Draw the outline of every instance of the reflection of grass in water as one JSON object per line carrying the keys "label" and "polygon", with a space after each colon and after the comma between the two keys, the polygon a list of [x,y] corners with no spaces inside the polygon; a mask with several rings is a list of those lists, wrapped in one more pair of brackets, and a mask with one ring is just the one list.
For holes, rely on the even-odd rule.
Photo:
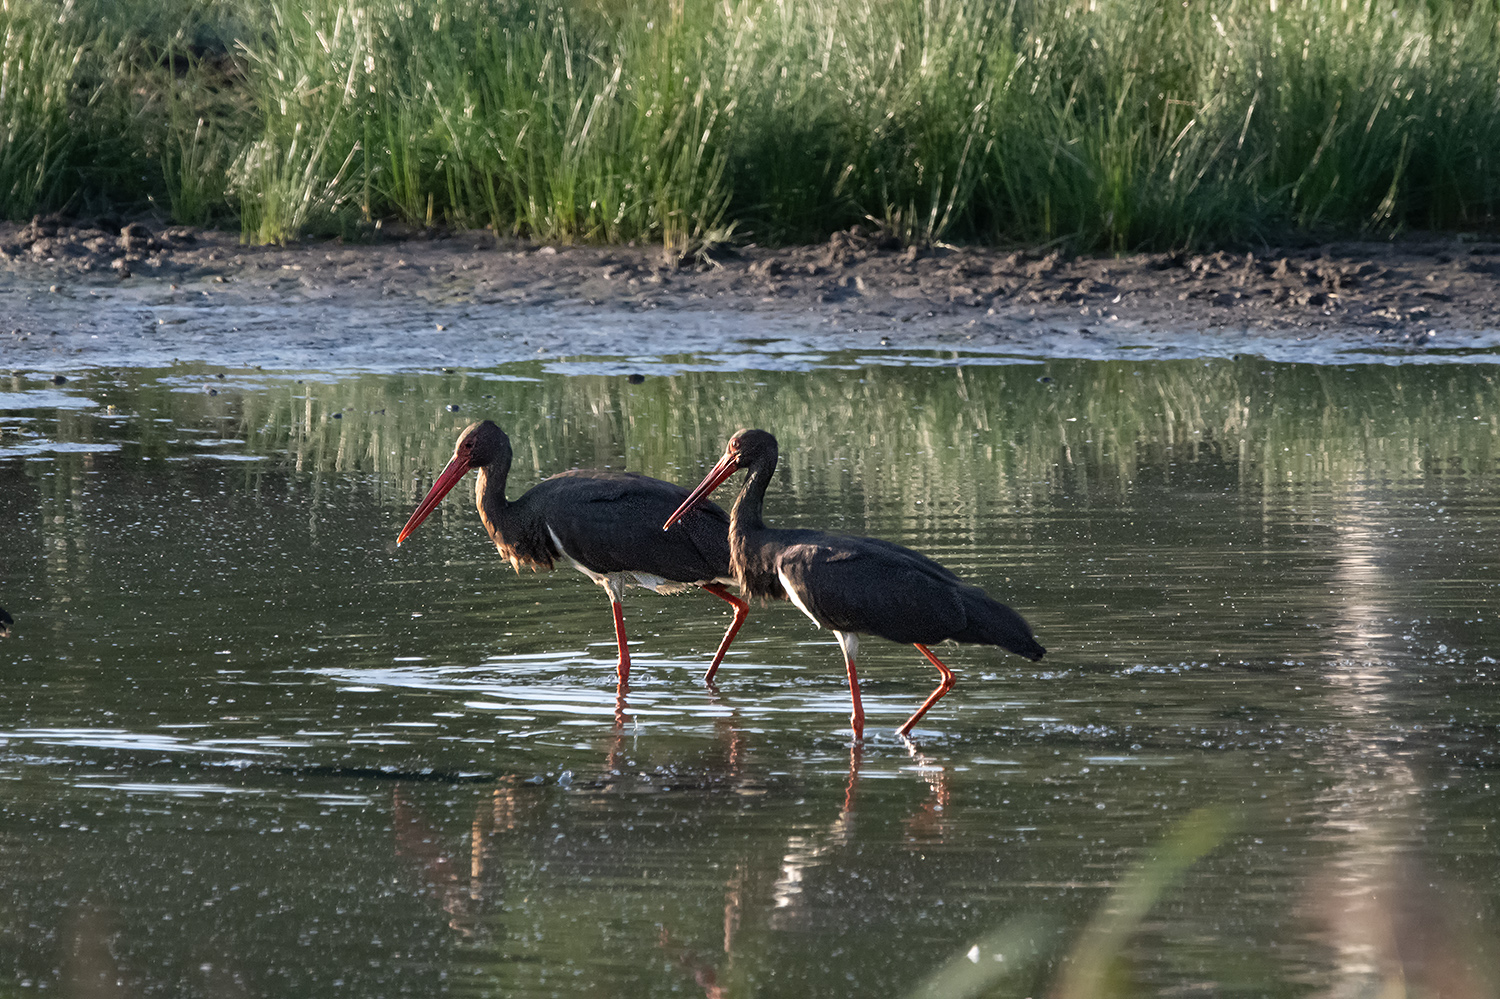
{"label": "reflection of grass in water", "polygon": [[[630,385],[621,377],[589,376],[497,381],[478,373],[354,377],[333,382],[277,383],[265,391],[210,396],[145,387],[100,389],[94,396],[127,412],[153,407],[183,423],[220,412],[237,418],[230,432],[249,441],[245,447],[312,476],[363,474],[399,503],[412,499],[449,456],[458,429],[477,418],[495,418],[517,443],[513,491],[567,467],[612,465],[685,482],[698,480],[735,428],[758,424],[778,434],[784,458],[776,490],[858,491],[898,503],[918,531],[934,506],[979,515],[1002,507],[1024,511],[1048,491],[1086,498],[1094,490],[1125,497],[1143,482],[1283,495],[1428,475],[1474,474],[1494,469],[1500,447],[1500,401],[1493,373],[1483,366],[1369,366],[1352,370],[1246,361],[1057,362],[1000,367],[886,368],[810,373],[686,373]],[[62,439],[95,440],[100,432],[87,413],[62,411]],[[1204,480],[1229,471],[1233,481]]]}
{"label": "reflection of grass in water", "polygon": [[[777,432],[783,444],[782,490],[852,481],[868,492],[903,494],[929,503],[1027,505],[1037,490],[1128,490],[1144,476],[1175,476],[1191,484],[1198,458],[1209,455],[1238,469],[1237,489],[1295,491],[1331,481],[1355,483],[1435,471],[1492,468],[1495,462],[1500,411],[1493,373],[1469,367],[1370,367],[1353,370],[1246,362],[1086,363],[933,369],[872,368],[836,373],[681,374],[633,386],[615,377],[543,378],[534,382],[492,382],[478,374],[361,379],[307,387],[303,400],[279,392],[245,397],[247,429],[264,428],[257,446],[294,452],[300,467],[320,471],[366,470],[386,479],[410,481],[445,461],[458,427],[491,415],[518,441],[517,481],[579,465],[612,464],[684,481],[697,478],[739,426],[760,425]],[[463,407],[457,414],[441,409],[450,399]],[[333,409],[347,409],[341,420],[327,419]]]}
{"label": "reflection of grass in water", "polygon": [[[1128,992],[1121,978],[1124,949],[1165,893],[1181,881],[1193,864],[1223,843],[1235,826],[1227,811],[1220,806],[1197,809],[1175,825],[1152,855],[1128,868],[1066,954],[1048,992],[1057,999],[1089,999]],[[1061,932],[1056,918],[1043,915],[1016,917],[950,959],[910,994],[911,998],[969,999],[988,994],[1021,975],[1033,977],[1038,963],[1053,964]]]}
{"label": "reflection of grass in water", "polygon": [[[1500,456],[1500,403],[1493,373],[1481,366],[1367,366],[1355,370],[1246,361],[1056,362],[1005,367],[886,368],[810,373],[686,373],[631,385],[618,376],[541,376],[536,365],[507,370],[533,379],[496,381],[481,373],[363,376],[328,382],[276,382],[263,391],[206,393],[172,391],[156,383],[99,387],[91,396],[126,413],[154,409],[181,426],[229,415],[221,428],[270,460],[242,470],[248,485],[274,470],[308,475],[314,484],[355,474],[394,507],[415,501],[448,458],[458,429],[479,418],[494,418],[517,445],[511,494],[566,468],[610,465],[691,484],[715,461],[728,435],[741,426],[764,425],[782,440],[782,467],[771,498],[809,495],[841,497],[822,525],[862,533],[864,507],[899,512],[880,528],[922,538],[938,527],[958,533],[939,542],[963,546],[1008,510],[1019,538],[1032,529],[1026,515],[1048,496],[1129,501],[1142,487],[1247,494],[1271,503],[1302,495],[1319,503],[1330,486],[1353,493],[1386,482],[1492,473]],[[59,411],[59,440],[115,440],[114,432],[85,411]],[[168,456],[172,424],[147,422],[132,427],[151,455]],[[62,454],[59,468],[78,467],[82,459]]]}

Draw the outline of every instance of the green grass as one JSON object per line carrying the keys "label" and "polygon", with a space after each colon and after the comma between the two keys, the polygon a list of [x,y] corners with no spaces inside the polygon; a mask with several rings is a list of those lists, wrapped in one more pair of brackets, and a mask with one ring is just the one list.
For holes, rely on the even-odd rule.
{"label": "green grass", "polygon": [[0,0],[0,17],[4,17],[4,29],[0,36],[0,211],[11,218],[23,215],[37,205],[55,203],[64,195],[64,170],[76,138],[69,121],[70,99],[85,48],[83,34],[73,26],[43,15],[42,5],[25,0]]}
{"label": "green grass", "polygon": [[154,211],[181,223],[237,225],[250,242],[367,233],[377,224],[485,226],[550,242],[653,240],[682,251],[729,238],[811,242],[854,223],[874,224],[898,240],[1056,243],[1084,251],[1243,245],[1297,235],[1384,235],[1407,229],[1494,230],[1500,217],[1500,4],[1493,0],[1234,0],[1208,5],[1148,0],[618,0],[189,0],[53,3],[1,0],[0,211],[15,219],[46,209]]}

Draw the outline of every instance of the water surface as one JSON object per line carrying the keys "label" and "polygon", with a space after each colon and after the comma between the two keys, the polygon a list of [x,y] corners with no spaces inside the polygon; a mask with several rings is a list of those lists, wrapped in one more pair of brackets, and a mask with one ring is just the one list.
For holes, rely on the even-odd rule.
{"label": "water surface", "polygon": [[[0,966],[13,991],[171,995],[640,995],[829,996],[1078,993],[1096,966],[1146,994],[1375,995],[1392,986],[1493,995],[1500,877],[1490,784],[1500,720],[1494,611],[1500,574],[1500,400],[1490,365],[1298,365],[1239,360],[1010,362],[945,355],[917,358],[833,357],[800,371],[695,371],[690,357],[638,384],[596,361],[403,375],[285,374],[191,366],[89,372],[60,386],[19,376],[0,383],[0,601],[18,622],[0,648]],[[626,609],[635,662],[629,696],[617,703],[608,605],[577,572],[514,575],[488,544],[465,487],[398,550],[395,535],[471,418],[500,421],[517,446],[511,495],[566,467],[616,467],[696,483],[736,427],[764,425],[783,445],[767,519],[882,536],[929,553],[1024,613],[1050,651],[1042,664],[971,646],[938,649],[960,681],[906,743],[890,734],[937,681],[915,650],[871,638],[860,648],[869,737],[854,747],[838,646],[788,605],[755,608],[711,691],[699,679],[729,616],[714,597],[632,594]]]}

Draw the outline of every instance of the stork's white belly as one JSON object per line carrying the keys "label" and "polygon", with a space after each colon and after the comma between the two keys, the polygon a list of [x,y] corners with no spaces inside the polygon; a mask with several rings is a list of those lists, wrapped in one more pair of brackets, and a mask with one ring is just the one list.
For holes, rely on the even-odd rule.
{"label": "stork's white belly", "polygon": [[614,573],[599,573],[582,564],[567,551],[555,531],[548,525],[548,532],[556,549],[571,566],[607,590],[614,599],[619,600],[624,587],[635,586],[665,594],[684,591],[692,588],[694,584],[678,582],[645,572],[630,570]]}

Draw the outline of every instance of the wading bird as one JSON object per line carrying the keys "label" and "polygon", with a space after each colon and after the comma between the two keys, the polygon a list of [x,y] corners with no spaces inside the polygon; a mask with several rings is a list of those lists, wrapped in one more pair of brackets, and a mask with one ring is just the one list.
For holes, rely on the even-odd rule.
{"label": "wading bird", "polygon": [[621,603],[624,588],[637,585],[664,594],[697,586],[734,606],[734,617],[704,677],[711,681],[748,612],[748,604],[728,591],[729,574],[728,517],[721,508],[709,503],[665,536],[654,527],[689,496],[686,488],[641,474],[573,469],[547,478],[513,501],[505,499],[505,486],[513,459],[509,437],[494,423],[487,420],[471,425],[460,434],[452,458],[400,532],[397,544],[403,543],[468,471],[477,469],[476,502],[482,522],[500,553],[519,571],[522,566],[549,570],[561,558],[604,588],[611,600],[618,651],[617,675],[622,686],[628,682],[630,662]]}
{"label": "wading bird", "polygon": [[779,461],[776,438],[764,430],[746,429],[733,434],[717,464],[663,526],[668,529],[694,509],[739,468],[747,469],[746,480],[732,507],[729,532],[731,570],[744,598],[788,599],[820,627],[833,631],[844,654],[852,701],[851,724],[856,738],[862,737],[864,717],[855,663],[859,634],[871,634],[915,646],[941,674],[941,684],[896,732],[903,736],[954,685],[954,675],[927,647],[944,640],[1000,646],[1035,662],[1046,653],[1020,615],[924,555],[883,540],[807,530],[769,528],[763,521],[764,494]]}

